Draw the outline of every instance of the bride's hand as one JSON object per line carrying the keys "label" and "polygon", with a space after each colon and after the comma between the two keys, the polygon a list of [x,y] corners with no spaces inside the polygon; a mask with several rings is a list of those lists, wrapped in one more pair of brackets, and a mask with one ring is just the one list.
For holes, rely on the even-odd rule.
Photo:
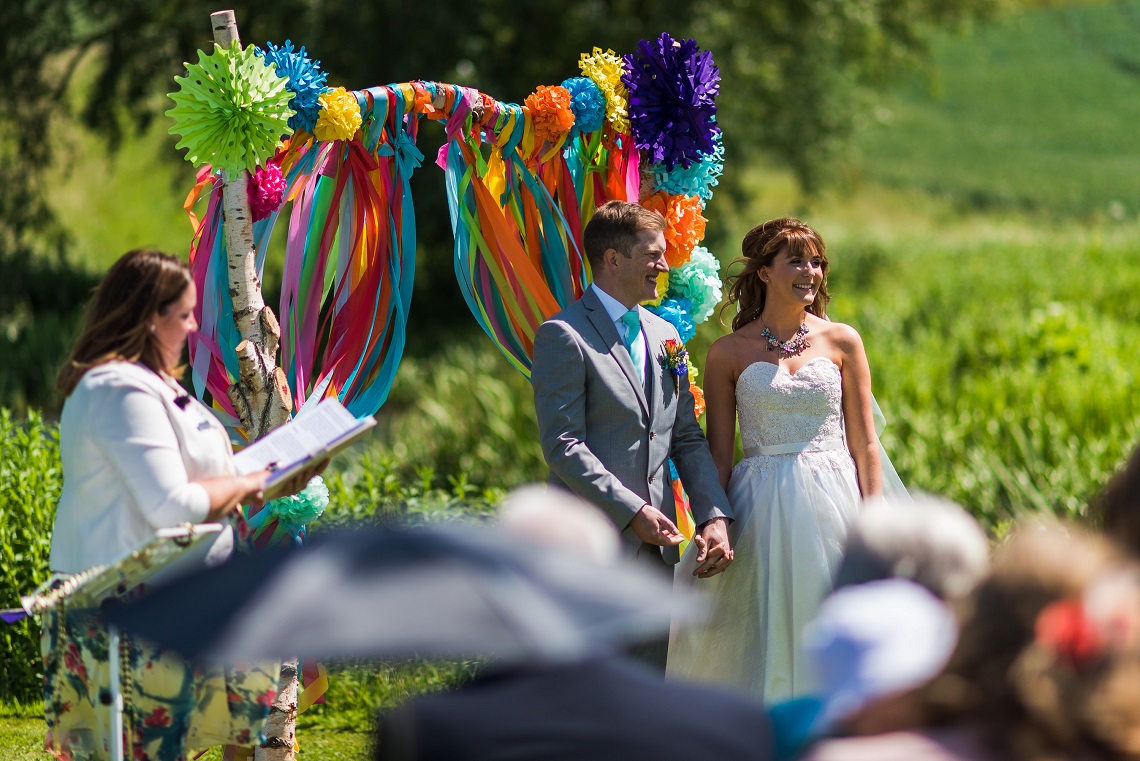
{"label": "bride's hand", "polygon": [[721,517],[706,522],[694,535],[694,542],[699,550],[696,559],[697,566],[692,575],[701,578],[708,578],[724,571],[733,560],[733,551],[730,546],[727,529],[727,521]]}

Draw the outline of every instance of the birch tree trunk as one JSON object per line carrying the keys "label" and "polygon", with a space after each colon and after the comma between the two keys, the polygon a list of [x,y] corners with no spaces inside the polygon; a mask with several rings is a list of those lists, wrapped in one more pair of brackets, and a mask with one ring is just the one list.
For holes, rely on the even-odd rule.
{"label": "birch tree trunk", "polygon": [[[271,309],[265,305],[256,268],[256,249],[247,192],[249,173],[243,170],[235,176],[225,176],[223,188],[224,231],[228,255],[228,285],[233,304],[234,321],[242,339],[236,348],[239,361],[239,379],[228,389],[228,395],[251,442],[288,421],[293,403],[284,373],[276,364],[280,335],[279,324]],[[235,41],[240,42],[233,10],[211,14],[215,43],[227,48]]]}
{"label": "birch tree trunk", "polygon": [[[292,400],[284,372],[276,363],[280,334],[279,323],[272,310],[265,305],[256,266],[256,247],[253,235],[252,217],[247,194],[249,173],[243,170],[235,176],[223,176],[224,231],[227,249],[228,285],[233,304],[233,319],[242,339],[236,348],[239,362],[239,377],[228,390],[228,395],[250,440],[255,440],[289,420]],[[292,660],[282,666],[277,695],[265,727],[266,740],[254,752],[255,761],[293,761],[298,693],[297,662]],[[234,12],[226,9],[210,15],[214,41],[224,48],[240,40]]]}

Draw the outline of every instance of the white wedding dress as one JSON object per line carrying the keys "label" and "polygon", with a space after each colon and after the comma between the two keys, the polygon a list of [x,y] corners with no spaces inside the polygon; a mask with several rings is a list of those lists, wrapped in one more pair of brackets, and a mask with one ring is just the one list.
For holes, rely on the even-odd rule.
{"label": "white wedding dress", "polygon": [[676,571],[678,585],[694,585],[708,595],[711,607],[707,621],[682,628],[675,625],[671,633],[667,671],[669,678],[688,678],[734,688],[767,704],[806,694],[812,687],[798,651],[800,633],[831,589],[843,552],[848,528],[862,504],[854,462],[846,449],[842,424],[840,370],[828,357],[817,357],[808,361],[794,375],[769,362],[756,362],[746,367],[737,380],[736,399],[745,458],[732,471],[727,493],[736,518],[729,531],[736,557],[725,572],[707,580],[694,579],[696,545],[689,545]]}

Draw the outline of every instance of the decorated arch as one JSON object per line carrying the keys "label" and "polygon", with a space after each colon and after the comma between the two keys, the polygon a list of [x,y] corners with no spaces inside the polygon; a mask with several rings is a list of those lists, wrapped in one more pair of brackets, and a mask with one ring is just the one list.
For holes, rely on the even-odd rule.
{"label": "decorated arch", "polygon": [[[215,409],[237,442],[251,440],[283,422],[309,400],[334,394],[358,418],[378,412],[392,387],[413,315],[411,302],[416,260],[416,220],[409,180],[415,171],[444,171],[454,247],[454,271],[472,317],[513,367],[529,376],[535,330],[543,321],[581,296],[591,279],[582,248],[582,230],[600,204],[616,199],[642,203],[665,216],[669,271],[650,309],[674,324],[686,342],[722,298],[718,260],[702,246],[706,208],[722,170],[724,153],[715,110],[720,78],[710,52],[664,33],[624,55],[596,48],[582,54],[573,75],[558,84],[538,86],[521,104],[503,102],[470,87],[418,80],[351,91],[328,87],[320,64],[290,42],[241,47],[235,28],[177,79],[171,129],[199,173],[185,205],[196,230],[189,256],[199,294],[199,333],[189,344],[194,391]],[[260,281],[272,236],[285,236],[279,320],[260,297]],[[444,138],[437,148],[424,148],[423,122],[439,122]]]}

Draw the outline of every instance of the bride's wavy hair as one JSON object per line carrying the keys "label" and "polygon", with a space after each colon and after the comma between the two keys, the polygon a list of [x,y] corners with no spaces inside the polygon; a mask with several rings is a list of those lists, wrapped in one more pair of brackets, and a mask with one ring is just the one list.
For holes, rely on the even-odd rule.
{"label": "bride's wavy hair", "polygon": [[739,310],[731,322],[734,331],[755,320],[760,316],[766,301],[766,285],[758,275],[759,270],[771,264],[785,246],[790,254],[807,258],[817,256],[821,259],[824,278],[812,304],[807,307],[807,311],[822,318],[830,298],[826,286],[826,278],[829,267],[825,244],[817,232],[807,224],[795,218],[785,217],[765,222],[755,227],[744,236],[741,246],[742,257],[735,260],[730,266],[743,265],[742,270],[726,279],[727,299],[721,311],[736,303]]}

